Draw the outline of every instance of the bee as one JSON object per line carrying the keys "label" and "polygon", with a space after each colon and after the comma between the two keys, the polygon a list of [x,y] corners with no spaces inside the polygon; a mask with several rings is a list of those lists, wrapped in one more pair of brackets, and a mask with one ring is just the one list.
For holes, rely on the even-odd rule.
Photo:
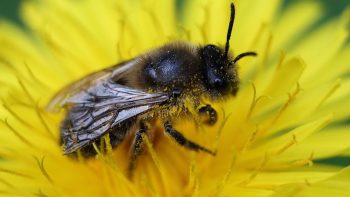
{"label": "bee", "polygon": [[[69,85],[58,93],[47,106],[50,110],[58,106],[66,110],[66,116],[61,125],[61,143],[64,150],[64,154],[71,155],[80,151],[83,156],[87,157],[97,154],[92,143],[100,143],[103,136],[108,135],[112,148],[116,147],[129,135],[131,128],[137,127],[130,150],[129,173],[134,169],[136,160],[142,151],[143,145],[143,134],[150,132],[150,124],[159,118],[163,123],[165,133],[181,146],[194,151],[204,151],[215,156],[215,152],[188,139],[171,125],[174,120],[191,115],[186,106],[186,102],[190,101],[200,116],[207,116],[205,123],[211,125],[217,121],[217,113],[211,105],[200,106],[203,97],[215,102],[227,97],[236,95],[239,87],[239,81],[237,61],[246,56],[256,56],[256,52],[246,52],[234,57],[229,54],[229,43],[235,16],[235,6],[231,2],[231,13],[228,28],[225,47],[221,47],[211,44],[200,46],[186,42],[180,42],[170,43],[129,60],[117,64],[113,66],[91,74]],[[173,107],[181,109],[174,113]]]}

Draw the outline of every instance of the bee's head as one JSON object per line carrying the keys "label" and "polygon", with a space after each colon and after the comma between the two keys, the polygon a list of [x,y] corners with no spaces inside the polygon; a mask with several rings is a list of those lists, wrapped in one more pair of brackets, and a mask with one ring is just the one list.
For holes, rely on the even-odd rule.
{"label": "bee's head", "polygon": [[224,51],[217,46],[213,45],[205,45],[201,50],[201,54],[202,64],[204,67],[203,72],[205,85],[209,92],[215,94],[226,95],[231,93],[235,95],[238,89],[239,80],[237,72],[237,67],[232,61],[230,57],[224,57]]}
{"label": "bee's head", "polygon": [[229,42],[231,35],[235,14],[235,9],[233,3],[231,3],[231,15],[228,29],[225,50],[215,45],[210,44],[205,46],[201,48],[199,52],[201,57],[203,68],[204,81],[205,85],[209,92],[215,97],[219,96],[234,95],[236,94],[238,90],[239,80],[236,62],[240,59],[246,56],[256,56],[256,52],[246,52],[239,55],[233,58],[228,54],[229,50]]}

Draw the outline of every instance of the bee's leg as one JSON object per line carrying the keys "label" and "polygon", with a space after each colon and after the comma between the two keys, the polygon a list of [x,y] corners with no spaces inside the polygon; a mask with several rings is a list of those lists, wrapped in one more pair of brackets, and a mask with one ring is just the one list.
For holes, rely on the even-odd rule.
{"label": "bee's leg", "polygon": [[165,132],[171,137],[179,144],[184,147],[195,151],[203,151],[208,153],[212,155],[215,155],[216,153],[212,151],[185,138],[181,133],[174,129],[169,121],[166,121],[164,124]]}
{"label": "bee's leg", "polygon": [[141,121],[139,129],[135,134],[134,140],[132,146],[131,145],[131,150],[129,158],[128,173],[129,178],[132,178],[134,169],[135,169],[136,163],[138,156],[142,153],[144,146],[144,141],[143,143],[144,136],[143,136],[146,132],[147,129],[144,123],[142,122]]}
{"label": "bee's leg", "polygon": [[206,124],[211,125],[215,124],[217,121],[217,113],[215,109],[211,107],[211,105],[207,104],[209,105],[204,106],[200,108],[199,108],[198,112],[200,116],[206,116],[203,118],[205,118],[203,122]]}

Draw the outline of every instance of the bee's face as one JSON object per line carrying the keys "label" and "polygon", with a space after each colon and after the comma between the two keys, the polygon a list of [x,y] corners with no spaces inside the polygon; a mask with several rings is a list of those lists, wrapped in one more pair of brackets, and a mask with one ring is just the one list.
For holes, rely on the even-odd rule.
{"label": "bee's face", "polygon": [[201,50],[201,55],[202,63],[204,66],[204,73],[205,85],[209,92],[215,97],[219,96],[234,95],[237,93],[239,81],[237,71],[237,67],[229,56],[226,57],[222,49],[214,45],[205,45]]}

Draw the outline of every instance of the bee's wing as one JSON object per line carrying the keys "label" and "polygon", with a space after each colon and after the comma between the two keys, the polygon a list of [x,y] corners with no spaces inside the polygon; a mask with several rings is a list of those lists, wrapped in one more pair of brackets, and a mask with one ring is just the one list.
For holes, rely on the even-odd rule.
{"label": "bee's wing", "polygon": [[148,93],[121,85],[108,80],[103,80],[65,100],[64,106],[70,108],[62,127],[62,136],[65,147],[65,154],[71,153],[104,135],[110,129],[123,123],[127,120],[136,116],[144,113],[152,109],[156,106],[162,104],[170,99],[170,96],[166,93]]}
{"label": "bee's wing", "polygon": [[47,106],[45,110],[53,112],[58,110],[57,109],[63,106],[67,98],[68,98],[82,91],[86,88],[95,84],[101,81],[106,80],[112,77],[116,76],[120,76],[127,70],[131,67],[135,65],[136,61],[132,60],[124,62],[123,62],[105,69],[93,73],[81,79],[70,84],[57,93],[51,100]]}

